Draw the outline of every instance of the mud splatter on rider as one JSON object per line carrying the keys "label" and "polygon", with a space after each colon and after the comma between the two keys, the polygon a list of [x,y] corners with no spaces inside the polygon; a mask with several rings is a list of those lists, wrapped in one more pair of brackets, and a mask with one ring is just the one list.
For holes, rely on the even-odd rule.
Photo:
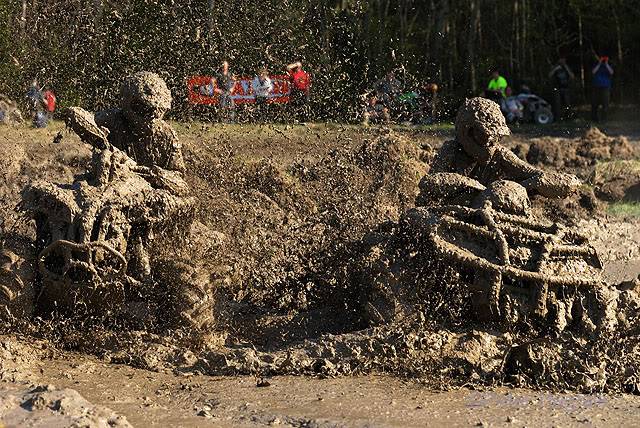
{"label": "mud splatter on rider", "polygon": [[107,137],[110,144],[123,151],[139,164],[150,168],[157,167],[174,171],[184,171],[185,167],[180,144],[173,128],[164,120],[164,116],[171,106],[172,99],[171,94],[164,81],[156,74],[148,72],[141,72],[129,77],[123,82],[120,91],[121,100],[119,108],[96,112],[95,117],[96,125],[106,128],[109,132]]}
{"label": "mud splatter on rider", "polygon": [[455,139],[445,142],[434,160],[429,175],[440,173],[453,173],[474,179],[486,186],[497,180],[510,180],[519,183],[530,193],[535,193],[547,197],[564,197],[575,191],[580,184],[580,180],[573,175],[561,173],[544,171],[533,166],[517,157],[513,152],[499,143],[502,138],[511,134],[498,105],[492,101],[482,98],[473,98],[466,100],[458,112],[455,124]]}

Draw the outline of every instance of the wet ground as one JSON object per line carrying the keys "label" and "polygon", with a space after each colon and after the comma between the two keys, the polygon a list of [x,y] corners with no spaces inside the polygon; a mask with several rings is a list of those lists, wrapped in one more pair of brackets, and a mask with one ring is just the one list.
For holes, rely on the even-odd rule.
{"label": "wet ground", "polygon": [[275,377],[267,380],[270,386],[257,388],[255,377],[240,377],[176,376],[171,374],[153,373],[124,366],[106,364],[90,360],[75,362],[57,360],[43,365],[42,382],[75,389],[91,402],[109,407],[126,418],[133,426],[230,426],[356,427],[463,426],[568,426],[580,424],[584,426],[633,426],[640,406],[640,398],[627,396],[587,395],[540,392],[518,389],[500,388],[477,391],[464,389],[444,392],[431,391],[412,381],[403,381],[391,376],[348,377],[331,379],[319,379],[300,377]]}
{"label": "wet ground", "polygon": [[441,426],[635,426],[640,398],[627,395],[582,394],[538,391],[505,387],[440,391],[430,390],[414,379],[400,379],[391,374],[354,377],[324,378],[279,376],[263,379],[245,376],[229,377],[213,377],[189,373],[153,372],[110,363],[82,355],[55,352],[47,357],[35,360],[23,374],[30,379],[30,384],[55,385],[38,389],[56,392],[63,398],[50,408],[34,405],[33,400],[22,407],[5,409],[11,397],[19,397],[34,388],[21,383],[0,383],[0,419],[8,425],[51,426],[66,426],[64,418],[73,416],[74,403],[81,402],[91,415],[96,407],[112,415],[113,424],[128,422],[134,426],[184,426],[249,427],[272,426],[307,427],[396,427]]}
{"label": "wet ground", "polygon": [[[73,388],[94,405],[104,406],[125,417],[133,426],[262,426],[277,425],[298,427],[447,425],[452,426],[633,426],[640,402],[634,395],[582,395],[566,392],[543,392],[502,387],[496,389],[432,391],[416,379],[400,378],[393,373],[322,379],[314,377],[272,377],[264,380],[246,376],[216,377],[167,370],[151,371],[110,363],[104,359],[60,350],[48,343],[32,347],[30,338],[18,340],[20,352],[0,354],[0,367],[13,364],[16,370],[0,370],[0,379],[29,382],[0,383],[4,396],[23,397],[29,390],[28,385],[52,384],[59,388]],[[306,188],[306,195],[272,169],[250,169],[265,159],[278,168],[288,169],[292,164],[315,165],[318,175],[325,172],[316,164],[324,159],[343,159],[329,154],[336,149],[348,151],[380,135],[379,129],[327,124],[241,127],[195,123],[175,125],[184,147],[188,165],[195,169],[189,180],[199,194],[204,208],[202,221],[228,234],[256,230],[266,241],[232,249],[251,257],[276,243],[303,247],[294,235],[273,233],[293,220],[309,216],[316,209],[350,200],[336,198],[320,186]],[[36,177],[59,182],[71,182],[74,174],[83,171],[90,153],[73,135],[65,133],[61,144],[51,143],[63,125],[56,123],[45,131],[23,127],[0,127],[1,173],[5,180],[0,195],[7,202],[0,210],[3,219],[11,218],[21,187]],[[633,279],[640,271],[640,231],[638,219],[606,216],[606,210],[594,217],[578,220],[579,228],[587,233],[604,261],[606,279],[612,282]],[[360,224],[396,219],[404,201],[400,197],[414,181],[404,182],[389,174],[375,196],[355,203],[356,207],[339,214],[347,216],[372,211]],[[280,279],[273,274],[292,253],[266,260],[234,261],[240,280],[255,266],[272,269],[257,279],[264,289],[254,291],[256,300],[263,302]],[[395,132],[414,147],[437,148],[452,131],[446,127],[435,130],[400,128]],[[9,425],[30,422],[46,425],[44,415],[60,411],[46,407],[38,412],[9,413],[10,407],[0,399],[0,420]],[[238,337],[254,340],[267,348],[283,331],[265,329],[273,320],[266,318],[255,325],[256,331],[238,333]],[[407,171],[421,172],[414,162],[419,156],[402,152],[391,160],[409,160]],[[358,190],[374,188],[369,178],[363,175],[348,183]],[[256,182],[238,181],[239,165],[248,166]],[[312,246],[296,255],[297,270],[312,252],[325,247]],[[512,138],[512,145],[530,138],[525,129]],[[268,199],[244,199],[257,189]],[[632,128],[629,140],[634,147],[639,145]],[[625,124],[615,124],[611,127],[624,134]],[[250,189],[235,196],[234,188]],[[248,212],[241,209],[245,202],[253,208]],[[235,221],[239,217],[252,219],[244,223]],[[377,163],[359,165],[363,170]],[[342,231],[338,238],[353,236]],[[229,292],[248,292],[230,288]],[[261,222],[269,225],[258,229]]]}

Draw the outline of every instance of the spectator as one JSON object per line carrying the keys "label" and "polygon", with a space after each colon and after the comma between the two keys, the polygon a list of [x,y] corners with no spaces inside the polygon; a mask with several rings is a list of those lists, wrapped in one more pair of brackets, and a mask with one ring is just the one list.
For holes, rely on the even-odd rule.
{"label": "spectator", "polygon": [[388,123],[390,119],[389,109],[383,104],[379,102],[378,98],[375,94],[370,96],[365,107],[363,125],[367,126],[371,123]]}
{"label": "spectator", "polygon": [[262,68],[254,78],[252,82],[252,87],[255,95],[257,115],[260,121],[264,121],[268,113],[268,106],[267,102],[269,96],[273,90],[273,84],[268,75],[268,72],[266,68]]}
{"label": "spectator", "polygon": [[[606,55],[599,58],[598,63],[592,70],[592,82],[593,86],[592,101],[592,121],[606,120],[610,98],[610,92],[612,84],[612,77],[614,72],[608,61],[610,60]],[[599,107],[602,106],[601,115],[599,112]]]}
{"label": "spectator", "polygon": [[549,77],[552,81],[554,98],[553,99],[553,113],[556,118],[560,119],[569,115],[570,111],[570,82],[576,78],[566,62],[565,57],[560,57],[556,66],[552,68],[549,74]]}
{"label": "spectator", "polygon": [[38,83],[37,79],[34,79],[26,94],[29,113],[32,117],[32,123],[34,127],[42,128],[46,126],[46,115],[44,112],[45,102],[43,93]]}
{"label": "spectator", "polygon": [[56,107],[56,99],[55,95],[52,90],[47,88],[42,94],[42,101],[41,103],[43,108],[38,111],[36,118],[34,122],[35,126],[39,128],[43,128],[47,126],[48,122],[51,118]]}
{"label": "spectator", "polygon": [[513,96],[512,87],[507,87],[505,91],[505,98],[503,102],[502,109],[506,114],[507,122],[512,122],[520,120],[523,118],[524,105],[520,102],[516,96]]}
{"label": "spectator", "polygon": [[294,118],[296,119],[307,120],[307,112],[310,89],[310,77],[308,73],[302,70],[302,63],[298,61],[287,66],[287,68],[290,78],[290,95],[291,99],[290,104],[294,111]]}
{"label": "spectator", "polygon": [[438,85],[434,83],[424,84],[420,89],[418,101],[419,107],[419,123],[426,124],[432,123],[436,120],[438,112],[437,113],[438,93]]}
{"label": "spectator", "polygon": [[381,102],[388,108],[392,108],[393,105],[397,96],[401,94],[402,88],[402,84],[396,77],[394,71],[389,71],[385,77],[379,80],[374,84],[374,88],[377,92],[379,97],[379,102]]}
{"label": "spectator", "polygon": [[497,101],[506,95],[506,89],[508,85],[506,79],[500,75],[498,70],[494,70],[491,75],[491,78],[488,84],[487,89],[487,98]]}
{"label": "spectator", "polygon": [[45,104],[46,110],[48,113],[50,115],[54,113],[56,106],[56,101],[57,103],[56,97],[53,91],[49,88],[48,87],[45,91],[43,96]]}
{"label": "spectator", "polygon": [[233,122],[235,119],[235,103],[232,97],[235,90],[235,84],[236,82],[234,77],[229,70],[229,65],[227,61],[223,61],[219,72],[214,77],[212,82],[214,89],[214,93],[218,95],[219,99],[219,106],[222,120],[228,122]]}

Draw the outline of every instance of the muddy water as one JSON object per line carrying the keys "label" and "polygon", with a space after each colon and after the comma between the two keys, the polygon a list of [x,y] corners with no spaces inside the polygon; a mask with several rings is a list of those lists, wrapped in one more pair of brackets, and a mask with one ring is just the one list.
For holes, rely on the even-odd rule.
{"label": "muddy water", "polygon": [[501,388],[480,391],[464,389],[442,392],[431,391],[412,381],[405,381],[389,376],[375,376],[320,379],[305,377],[278,377],[267,379],[269,386],[258,387],[255,377],[214,377],[186,374],[154,373],[125,366],[109,364],[77,355],[66,355],[39,364],[41,382],[75,389],[92,403],[107,406],[126,418],[133,426],[207,426],[230,427],[245,426],[346,427],[473,426],[485,424],[492,426],[633,426],[640,403],[640,397],[568,394]]}

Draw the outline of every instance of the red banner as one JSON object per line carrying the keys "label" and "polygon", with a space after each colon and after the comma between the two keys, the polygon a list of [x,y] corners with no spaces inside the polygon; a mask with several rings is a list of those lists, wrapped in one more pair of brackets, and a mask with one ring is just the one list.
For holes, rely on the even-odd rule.
{"label": "red banner", "polygon": [[[219,94],[215,93],[215,89],[211,76],[193,76],[187,80],[188,94],[188,99],[191,104],[207,105],[217,105],[219,102]],[[269,76],[273,84],[273,90],[268,97],[267,102],[272,103],[287,103],[290,99],[289,95],[290,91],[289,87],[290,83],[289,76],[285,74],[281,75],[271,75]],[[255,95],[252,86],[252,82],[253,78],[245,77],[241,77],[236,80],[233,93],[231,97],[237,104],[250,103],[255,103]]]}

